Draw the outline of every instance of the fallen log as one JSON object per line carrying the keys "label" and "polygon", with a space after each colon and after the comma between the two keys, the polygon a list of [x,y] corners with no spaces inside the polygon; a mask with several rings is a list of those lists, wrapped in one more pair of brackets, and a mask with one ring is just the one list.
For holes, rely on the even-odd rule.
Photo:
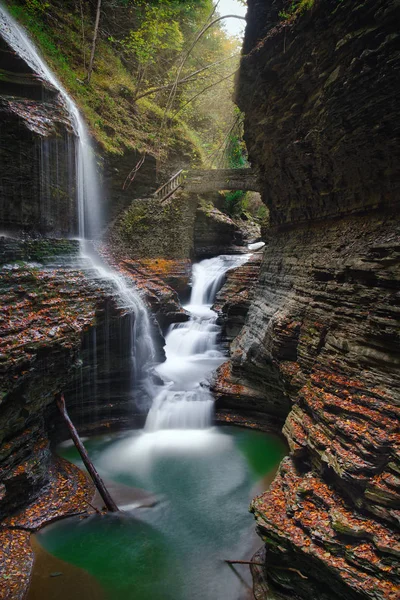
{"label": "fallen log", "polygon": [[118,512],[119,510],[109,493],[96,469],[93,464],[81,440],[77,431],[68,414],[65,403],[64,395],[60,394],[57,399],[57,405],[63,418],[66,423],[73,441],[82,459],[84,464],[96,487],[104,502],[105,506],[109,512]]}

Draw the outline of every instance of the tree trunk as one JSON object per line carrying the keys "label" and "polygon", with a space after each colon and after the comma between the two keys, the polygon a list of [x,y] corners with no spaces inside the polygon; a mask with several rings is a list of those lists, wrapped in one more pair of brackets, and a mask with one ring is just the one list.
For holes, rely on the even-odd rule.
{"label": "tree trunk", "polygon": [[85,466],[102,498],[108,511],[113,512],[118,512],[119,510],[117,506],[111,497],[102,480],[89,457],[87,452],[83,444],[80,439],[79,435],[70,418],[67,411],[63,394],[61,394],[57,400],[57,404],[62,416],[66,422],[72,438],[77,449],[80,454]]}
{"label": "tree trunk", "polygon": [[101,1],[103,0],[98,0],[96,15],[93,37],[91,52],[87,76],[87,83],[90,84],[91,77],[92,73],[94,60],[96,45],[98,33],[100,17],[101,7]]}

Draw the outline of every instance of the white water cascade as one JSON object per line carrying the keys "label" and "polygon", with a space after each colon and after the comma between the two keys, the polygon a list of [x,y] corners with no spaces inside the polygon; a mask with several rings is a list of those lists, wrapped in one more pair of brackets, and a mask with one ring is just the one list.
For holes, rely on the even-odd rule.
{"label": "white water cascade", "polygon": [[140,296],[133,286],[128,284],[125,279],[110,268],[97,254],[88,240],[98,238],[102,227],[100,182],[96,166],[95,157],[86,126],[75,103],[45,63],[35,46],[22,28],[18,25],[5,8],[0,5],[0,28],[3,36],[9,45],[43,80],[51,84],[59,93],[71,118],[77,140],[75,147],[75,159],[79,234],[81,249],[81,267],[88,269],[90,275],[96,278],[110,280],[120,299],[121,308],[132,314],[131,325],[131,346],[134,381],[146,378],[145,368],[153,362],[155,354],[151,333],[150,323],[146,307]]}
{"label": "white water cascade", "polygon": [[226,358],[218,347],[218,336],[220,329],[217,323],[217,315],[211,308],[217,293],[224,282],[227,271],[243,264],[248,260],[249,254],[233,256],[220,256],[202,261],[193,266],[193,284],[190,302],[185,308],[190,314],[190,320],[185,323],[179,323],[172,325],[166,339],[166,361],[157,367],[157,371],[164,381],[165,385],[154,399],[146,420],[146,431],[156,431],[162,429],[203,429],[211,426],[213,410],[213,400],[207,385],[207,380],[211,374]]}
{"label": "white water cascade", "polygon": [[2,34],[10,46],[43,80],[49,82],[59,93],[71,118],[77,140],[75,147],[75,164],[77,180],[77,200],[81,259],[79,267],[87,269],[90,276],[111,282],[120,299],[121,308],[131,315],[131,343],[133,378],[147,397],[154,398],[146,423],[146,432],[152,432],[169,429],[204,429],[211,425],[213,401],[207,385],[207,380],[211,374],[225,359],[217,344],[219,330],[216,314],[211,308],[217,292],[222,285],[227,271],[240,265],[248,260],[249,255],[221,256],[203,261],[193,266],[193,285],[190,304],[185,307],[191,316],[189,322],[172,325],[166,339],[166,361],[156,368],[164,383],[157,391],[148,372],[154,364],[155,352],[151,334],[151,326],[146,307],[136,289],[107,265],[94,250],[90,240],[99,237],[102,225],[100,184],[93,151],[85,124],[74,102],[40,56],[34,44],[6,10],[0,4],[0,26]]}

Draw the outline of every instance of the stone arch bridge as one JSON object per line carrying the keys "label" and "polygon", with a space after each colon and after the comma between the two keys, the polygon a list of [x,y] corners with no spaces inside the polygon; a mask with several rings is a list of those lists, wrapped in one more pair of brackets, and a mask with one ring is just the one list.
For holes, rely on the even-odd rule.
{"label": "stone arch bridge", "polygon": [[223,190],[261,191],[261,185],[256,169],[245,168],[242,169],[186,170],[188,171],[181,170],[177,173],[166,183],[161,186],[154,194],[162,203],[173,195],[178,189],[185,189],[186,191],[198,194]]}

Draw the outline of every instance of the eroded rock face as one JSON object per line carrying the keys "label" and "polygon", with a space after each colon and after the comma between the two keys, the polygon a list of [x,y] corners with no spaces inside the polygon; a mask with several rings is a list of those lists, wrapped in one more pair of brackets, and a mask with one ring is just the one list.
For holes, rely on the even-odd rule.
{"label": "eroded rock face", "polygon": [[395,205],[399,202],[398,127],[395,79],[399,71],[397,22],[399,17],[399,3],[370,1],[355,5],[330,1],[315,1],[311,10],[281,23],[279,15],[291,3],[249,0],[249,17],[239,89],[239,103],[246,112],[246,137],[252,163],[264,176],[263,199],[270,209],[271,227],[268,232],[259,282],[244,328],[233,343],[231,363],[220,369],[217,385],[245,408],[256,405],[282,423],[291,450],[270,490],[252,503],[258,526],[265,543],[265,568],[257,573],[256,598],[358,598],[393,599],[399,596],[398,551],[398,528],[400,497],[399,461],[400,347],[399,318],[400,265],[400,225]]}
{"label": "eroded rock face", "polygon": [[[305,476],[315,478],[326,497],[333,494],[370,527],[380,530],[380,525],[390,531],[397,526],[399,496],[399,355],[398,298],[400,283],[398,258],[400,233],[396,215],[381,217],[376,214],[314,224],[287,231],[273,230],[268,240],[258,288],[244,328],[233,344],[231,372],[221,373],[218,382],[219,391],[227,393],[238,382],[258,392],[257,407],[275,417],[293,403],[283,429],[291,450],[290,466],[299,481]],[[368,598],[375,577],[384,578],[385,583],[380,592],[382,599],[394,583],[392,570],[380,571],[391,556],[382,559],[381,538],[350,533],[319,536],[318,527],[325,509],[317,499],[306,523],[294,524],[292,504],[280,502],[288,496],[291,479],[278,478],[274,488],[262,498],[276,518],[271,524],[260,508],[254,508],[263,534],[266,519],[277,547],[267,549],[268,574],[272,564],[279,566],[287,554],[279,555],[286,547],[291,565],[309,577],[324,580],[324,568],[318,572],[308,558],[307,544],[311,544],[325,561],[325,567],[341,581],[347,560],[353,573],[345,582],[362,590]],[[287,589],[289,582],[298,593],[298,579],[277,569],[273,579]],[[363,552],[366,542],[370,558],[355,564],[348,546],[357,554]],[[237,389],[243,410],[253,407],[254,399]],[[380,568],[375,571],[367,565],[368,560],[375,564],[374,552],[379,559]],[[337,246],[337,239],[350,239],[352,244]],[[297,543],[293,535],[294,530],[306,537]],[[309,580],[304,589],[315,584]]]}
{"label": "eroded rock face", "polygon": [[200,202],[196,215],[194,226],[194,254],[196,258],[200,260],[221,254],[239,254],[247,252],[247,243],[253,241],[259,237],[260,233],[258,226],[250,223],[244,224],[235,221],[211,204],[206,202]]}
{"label": "eroded rock face", "polygon": [[279,12],[290,11],[291,2],[276,0],[267,4],[256,0],[248,0],[249,10],[243,61],[239,79],[238,102],[246,114],[245,137],[252,165],[259,169],[263,182],[263,199],[269,207],[271,220],[275,224],[292,223],[335,216],[397,203],[400,184],[397,164],[400,130],[398,115],[397,83],[399,68],[398,33],[399,7],[397,2],[370,1],[352,6],[335,0],[315,0],[311,9],[286,21],[279,18]]}
{"label": "eroded rock face", "polygon": [[[131,332],[135,319],[122,304],[114,286],[109,279],[102,279],[86,265],[79,256],[79,245],[77,241],[52,239],[25,241],[2,237],[0,241],[1,344],[0,351],[0,371],[2,376],[0,390],[0,516],[5,516],[34,500],[48,483],[48,474],[51,461],[49,438],[61,426],[54,400],[57,393],[64,391],[70,416],[81,431],[87,429],[89,424],[95,428],[116,423],[133,425],[142,423],[146,409],[137,382],[132,380],[132,355]],[[155,323],[153,329],[155,346],[159,349],[158,359],[162,360],[162,338]]]}
{"label": "eroded rock face", "polygon": [[62,254],[72,261],[79,251],[78,243],[59,240],[24,242],[1,237],[1,328],[2,332],[0,356],[2,377],[0,410],[1,434],[1,450],[0,454],[1,486],[0,514],[3,516],[34,499],[48,482],[48,470],[50,462],[49,441],[45,419],[46,408],[54,401],[55,394],[64,388],[79,357],[79,349],[82,331],[94,323],[97,308],[107,295],[107,290],[89,283],[81,271],[67,266],[60,261],[57,267],[46,268],[44,262],[53,261],[55,256]]}
{"label": "eroded rock face", "polygon": [[0,179],[0,200],[1,230],[6,231],[61,235],[75,234],[77,230],[77,213],[75,188],[75,138],[69,115],[57,91],[47,82],[42,81],[23,60],[14,52],[0,36],[0,73],[1,77],[0,108],[1,132],[0,157],[2,168]]}
{"label": "eroded rock face", "polygon": [[258,280],[263,253],[257,252],[252,254],[246,263],[238,267],[227,272],[226,277],[226,281],[216,297],[213,309],[218,313],[219,323],[222,327],[222,338],[224,342],[231,343],[241,330],[243,326],[255,292],[255,287]]}

